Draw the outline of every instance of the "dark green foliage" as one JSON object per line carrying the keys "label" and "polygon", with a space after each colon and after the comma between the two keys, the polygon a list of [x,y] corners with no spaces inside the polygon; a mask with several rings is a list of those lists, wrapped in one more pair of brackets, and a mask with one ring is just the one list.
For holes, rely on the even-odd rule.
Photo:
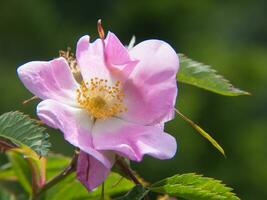
{"label": "dark green foliage", "polygon": [[48,140],[48,134],[44,132],[45,128],[41,127],[36,120],[34,120],[20,112],[16,111],[12,111],[12,112],[5,113],[0,116],[0,138],[4,139],[6,143],[8,141],[18,146],[23,145],[27,146],[33,150],[38,154],[41,156],[46,156],[51,145],[49,141]]}
{"label": "dark green foliage", "polygon": [[167,178],[152,185],[149,189],[152,191],[171,195],[169,196],[174,196],[179,197],[190,200],[238,200],[239,198],[235,196],[235,194],[231,192],[232,190],[231,188],[227,187],[219,181],[212,178],[203,177],[203,176],[192,173],[177,175]]}
{"label": "dark green foliage", "polygon": [[249,95],[249,93],[247,92],[234,87],[231,83],[222,76],[217,74],[216,70],[213,69],[209,66],[193,60],[189,58],[182,54],[179,54],[180,62],[180,69],[177,75],[177,80],[180,82],[192,85],[198,87],[223,95],[230,96]]}

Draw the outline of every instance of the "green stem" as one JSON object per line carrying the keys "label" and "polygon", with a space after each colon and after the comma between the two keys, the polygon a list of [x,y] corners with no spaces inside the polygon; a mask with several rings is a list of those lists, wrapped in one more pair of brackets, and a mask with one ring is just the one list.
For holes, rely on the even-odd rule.
{"label": "green stem", "polygon": [[69,175],[73,173],[76,169],[77,162],[78,156],[78,152],[75,152],[75,153],[69,165],[60,173],[52,179],[45,184],[31,199],[34,200],[38,200],[41,195],[49,189],[58,183],[63,180]]}
{"label": "green stem", "polygon": [[136,177],[133,172],[127,165],[124,161],[119,158],[118,158],[116,162],[116,163],[124,172],[124,173],[128,175],[136,185],[142,185]]}
{"label": "green stem", "polygon": [[39,179],[38,175],[39,177],[38,168],[37,170],[36,166],[31,159],[27,158],[26,160],[27,160],[31,171],[32,179],[32,197],[30,198],[33,198],[37,193],[39,189],[39,184],[38,186]]}
{"label": "green stem", "polygon": [[[116,163],[124,172],[124,173],[128,175],[136,185],[140,185],[144,186],[142,184],[135,175],[131,168],[121,159],[119,158],[118,157]],[[144,200],[149,200],[149,196],[147,194],[144,198]]]}
{"label": "green stem", "polygon": [[104,200],[105,199],[104,195],[105,187],[105,182],[102,183],[101,194],[101,200]]}

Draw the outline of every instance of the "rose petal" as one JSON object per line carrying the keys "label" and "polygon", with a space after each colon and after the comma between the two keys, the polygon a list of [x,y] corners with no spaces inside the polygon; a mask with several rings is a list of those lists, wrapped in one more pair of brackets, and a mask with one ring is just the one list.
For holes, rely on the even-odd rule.
{"label": "rose petal", "polygon": [[129,50],[125,47],[123,45],[113,32],[108,32],[107,36],[105,40],[105,51],[107,58],[108,59],[110,63],[117,65],[125,64],[131,60],[128,51]]}
{"label": "rose petal", "polygon": [[37,107],[37,113],[39,118],[50,127],[61,130],[63,133],[65,138],[68,142],[84,151],[89,154],[93,156],[101,162],[107,167],[111,167],[110,161],[100,152],[94,149],[92,142],[91,130],[93,125],[92,121],[90,117],[86,111],[82,109],[69,106],[50,99],[49,100],[45,100],[40,103]]}
{"label": "rose petal", "polygon": [[25,64],[18,68],[17,72],[19,77],[27,89],[31,91],[35,95],[43,99],[52,99],[72,105],[76,105],[76,90],[78,86],[77,82],[76,82],[66,61],[64,58],[58,58],[51,61],[46,62],[42,61],[33,61]]}
{"label": "rose petal", "polygon": [[84,80],[89,81],[90,79],[95,77],[105,79],[112,82],[118,80],[123,81],[128,78],[128,77],[134,68],[138,61],[130,59],[128,51],[121,43],[117,37],[113,33],[109,32],[104,42],[105,46],[105,49],[103,49],[103,42],[100,38],[90,44],[90,36],[84,36],[78,41],[76,55],[79,67],[80,67]]}
{"label": "rose petal", "polygon": [[108,32],[108,34],[105,40],[105,45],[106,43],[105,49],[105,53],[107,61],[107,65],[115,79],[119,80],[124,82],[129,76],[138,62],[138,60],[134,60],[130,58],[127,48],[123,46],[123,45],[113,32]]}
{"label": "rose petal", "polygon": [[[90,191],[94,189],[102,183],[104,182],[104,181],[107,177],[110,171],[111,167],[107,167],[92,155],[92,156],[82,151],[81,151],[78,158],[77,169],[77,177],[84,186]],[[114,155],[113,157],[109,156],[109,159],[111,163],[110,166],[112,166],[114,162]]]}
{"label": "rose petal", "polygon": [[137,161],[141,161],[144,155],[147,154],[160,159],[167,159],[172,158],[175,154],[177,147],[176,141],[174,137],[168,134],[163,132],[161,125],[151,126],[144,126],[124,121],[120,119],[116,118],[110,118],[105,120],[97,120],[92,130],[93,136],[93,141],[94,145],[97,150],[112,150],[117,152],[124,156],[128,157],[129,159]]}
{"label": "rose petal", "polygon": [[134,69],[125,85],[124,90],[125,96],[124,103],[128,109],[128,112],[122,114],[122,118],[128,121],[148,125],[156,124],[167,121],[173,118],[174,109],[177,93],[176,75],[178,70],[179,61],[176,53],[170,45],[162,41],[156,40],[148,40],[141,43],[134,47],[130,52],[131,58],[139,60],[139,62]]}
{"label": "rose petal", "polygon": [[89,43],[89,39],[90,39],[88,35],[86,35],[79,39],[78,43],[77,44],[76,54],[76,58],[84,80],[89,82],[91,78],[95,78],[96,77],[98,78],[110,80],[111,79],[109,70],[106,66],[104,58],[103,47],[102,40],[98,39],[91,43]]}

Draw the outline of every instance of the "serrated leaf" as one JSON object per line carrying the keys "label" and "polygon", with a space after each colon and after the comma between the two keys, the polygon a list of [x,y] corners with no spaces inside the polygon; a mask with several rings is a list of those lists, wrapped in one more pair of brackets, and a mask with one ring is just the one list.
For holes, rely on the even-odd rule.
{"label": "serrated leaf", "polygon": [[[56,200],[60,199],[69,200],[93,200],[98,199],[101,195],[101,186],[97,188],[92,192],[88,192],[86,188],[76,179],[75,173],[73,173],[50,189],[44,194],[44,198],[48,200]],[[134,185],[132,182],[126,179],[121,179],[120,175],[112,172],[108,177],[105,182],[105,196],[108,197],[111,195],[115,195],[126,192],[131,189]],[[70,162],[70,158],[57,154],[49,154],[47,160],[47,174],[48,180],[63,170],[68,164]]]}
{"label": "serrated leaf", "polygon": [[0,116],[0,140],[4,140],[5,142],[9,141],[11,144],[15,144],[19,146],[23,145],[28,147],[32,149],[38,154],[42,156],[48,155],[47,154],[48,150],[51,145],[49,141],[48,140],[48,134],[44,132],[45,128],[42,127],[34,120],[20,112],[16,111],[11,112],[5,113]]}
{"label": "serrated leaf", "polygon": [[142,200],[149,191],[150,190],[145,189],[144,187],[140,185],[136,185],[133,189],[130,190],[127,194],[122,197],[115,199],[118,200]]}
{"label": "serrated leaf", "polygon": [[189,174],[176,175],[162,180],[150,186],[149,190],[156,192],[170,195],[171,196],[180,197],[189,200],[240,200],[232,191],[232,189],[226,186],[218,180],[212,178],[204,177],[201,175],[197,175],[193,173],[187,173]]}
{"label": "serrated leaf", "polygon": [[180,82],[188,84],[195,86],[223,95],[230,96],[249,95],[251,94],[247,92],[239,89],[235,87],[227,80],[222,76],[217,74],[217,71],[213,69],[209,66],[193,60],[189,58],[182,54],[178,54],[180,59],[180,68],[177,77],[178,82]]}
{"label": "serrated leaf", "polygon": [[177,109],[175,109],[176,113],[183,119],[187,122],[196,130],[216,148],[219,152],[225,156],[225,153],[223,149],[215,139],[214,139],[205,131],[198,125],[191,120],[183,114]]}

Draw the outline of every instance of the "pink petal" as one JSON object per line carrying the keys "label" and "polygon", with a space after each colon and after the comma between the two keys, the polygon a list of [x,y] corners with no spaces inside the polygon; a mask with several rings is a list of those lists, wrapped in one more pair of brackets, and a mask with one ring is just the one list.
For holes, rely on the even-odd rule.
{"label": "pink petal", "polygon": [[89,43],[89,36],[84,36],[79,40],[77,44],[76,57],[83,76],[84,80],[88,81],[92,78],[96,77],[113,81],[114,80],[125,80],[130,74],[134,68],[138,61],[130,59],[127,49],[123,46],[119,40],[113,33],[109,32],[104,42],[105,48],[103,50],[103,41],[98,39],[92,43]]}
{"label": "pink petal", "polygon": [[[92,155],[92,156],[82,151],[81,151],[79,155],[77,166],[77,177],[86,188],[91,191],[97,187],[104,182],[104,181],[107,177],[110,171],[110,167],[107,167],[96,158]],[[112,166],[114,162],[114,158],[111,162],[111,166]]]}
{"label": "pink petal", "polygon": [[105,40],[105,45],[106,43],[105,50],[105,55],[107,60],[107,64],[114,77],[116,78],[123,81],[127,79],[134,68],[138,62],[138,60],[132,60],[129,55],[128,50],[120,41],[113,32],[108,32],[108,34]]}
{"label": "pink petal", "polygon": [[110,73],[105,63],[103,47],[102,41],[99,39],[91,43],[89,43],[89,39],[90,39],[88,35],[86,35],[79,39],[79,40],[77,44],[76,54],[76,58],[84,80],[89,82],[91,78],[95,78],[95,77],[109,80],[110,79]]}
{"label": "pink petal", "polygon": [[19,77],[27,89],[31,91],[35,95],[43,99],[52,99],[60,101],[72,105],[76,105],[76,89],[78,86],[65,59],[63,58],[58,58],[51,61],[46,62],[38,61],[33,61],[25,64],[18,68],[17,72]]}
{"label": "pink petal", "polygon": [[131,60],[129,55],[128,50],[120,41],[116,36],[114,33],[110,32],[109,31],[105,40],[105,45],[106,43],[105,50],[106,56],[110,63],[117,65],[125,64],[126,63],[130,60]]}
{"label": "pink petal", "polygon": [[37,113],[39,118],[50,127],[61,130],[64,134],[64,138],[71,144],[79,148],[89,154],[93,156],[106,166],[107,168],[111,167],[110,161],[100,152],[94,149],[92,142],[91,130],[93,124],[91,119],[88,113],[84,109],[77,108],[49,99],[50,100],[45,100],[40,103],[37,107]]}
{"label": "pink petal", "polygon": [[175,155],[177,147],[176,141],[174,137],[168,134],[163,132],[163,128],[161,125],[151,126],[144,126],[124,121],[120,119],[116,118],[112,118],[105,120],[97,120],[93,128],[93,142],[96,149],[101,150],[112,150],[117,152],[124,156],[128,157],[129,159],[137,161],[141,161],[144,154],[147,154],[160,159],[170,159]]}
{"label": "pink petal", "polygon": [[125,120],[147,125],[156,124],[170,120],[173,116],[173,112],[177,94],[177,89],[176,76],[179,64],[178,57],[176,53],[170,45],[162,41],[156,40],[147,40],[134,47],[130,52],[131,58],[139,60],[139,62],[130,76],[128,81],[126,82],[124,90],[125,96],[125,104],[129,111],[125,113],[122,116]]}

